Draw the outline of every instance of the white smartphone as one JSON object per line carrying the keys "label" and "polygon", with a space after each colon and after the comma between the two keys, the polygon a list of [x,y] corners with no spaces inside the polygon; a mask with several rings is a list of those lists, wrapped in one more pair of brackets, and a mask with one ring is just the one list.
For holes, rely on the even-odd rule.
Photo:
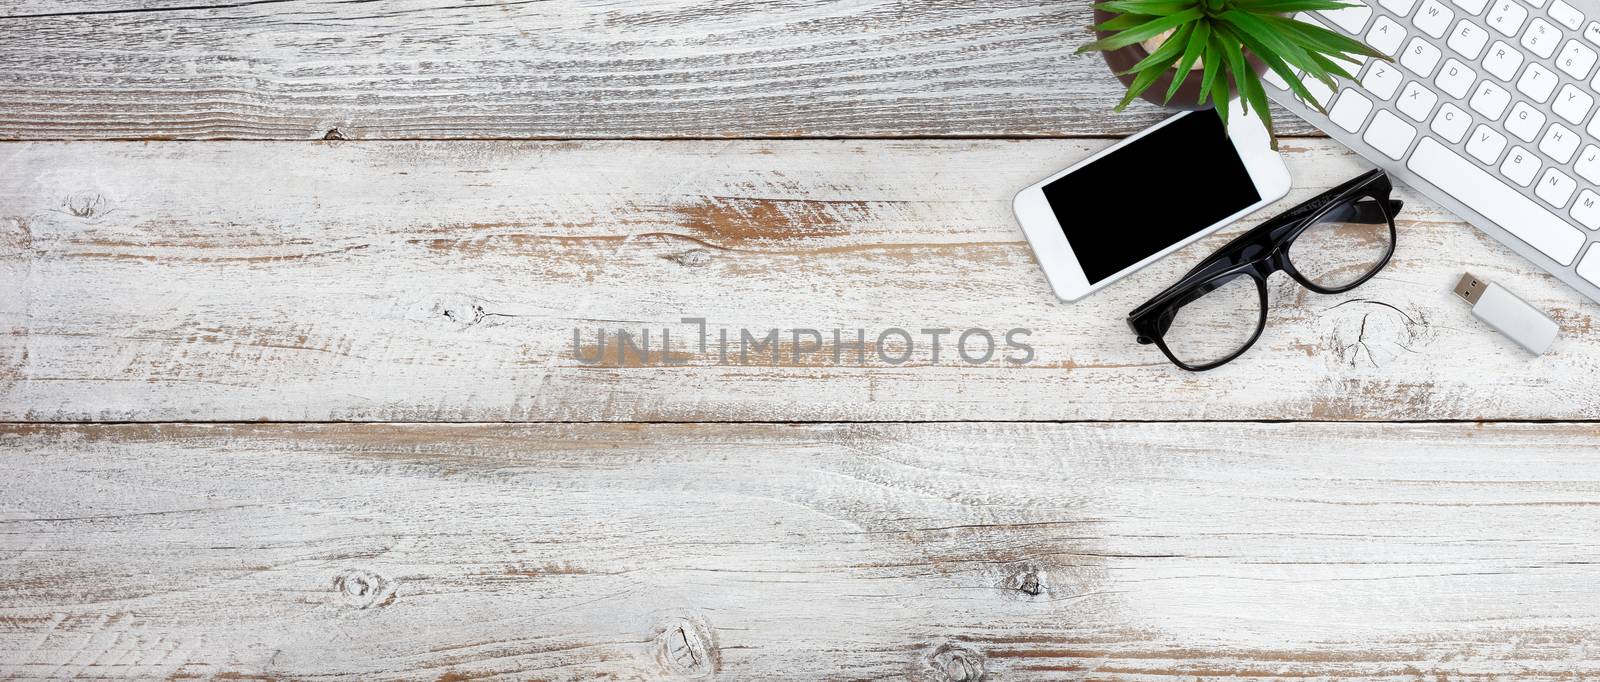
{"label": "white smartphone", "polygon": [[1026,189],[1014,198],[1014,212],[1055,294],[1068,302],[1077,300],[1286,195],[1291,181],[1281,156],[1270,148],[1268,132],[1254,114],[1235,113],[1226,128],[1213,110],[1182,112]]}

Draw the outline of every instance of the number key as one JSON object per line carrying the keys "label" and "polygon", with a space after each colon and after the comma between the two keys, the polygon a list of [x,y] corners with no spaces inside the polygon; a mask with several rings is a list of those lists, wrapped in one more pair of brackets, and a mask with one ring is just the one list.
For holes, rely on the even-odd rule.
{"label": "number key", "polygon": [[1558,41],[1561,36],[1559,29],[1540,18],[1534,18],[1521,39],[1521,44],[1526,48],[1543,59],[1548,59],[1553,55]]}
{"label": "number key", "polygon": [[1586,78],[1600,56],[1592,49],[1575,40],[1568,40],[1556,61],[1557,67],[1574,78],[1582,80]]}
{"label": "number key", "polygon": [[1489,26],[1508,37],[1515,37],[1528,16],[1528,10],[1523,7],[1515,0],[1497,0],[1488,16]]}

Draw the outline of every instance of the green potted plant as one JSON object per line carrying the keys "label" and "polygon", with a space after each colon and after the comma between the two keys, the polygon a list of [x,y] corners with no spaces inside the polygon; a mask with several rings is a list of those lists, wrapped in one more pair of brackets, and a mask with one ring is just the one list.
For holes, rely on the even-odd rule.
{"label": "green potted plant", "polygon": [[1361,42],[1323,27],[1291,17],[1296,12],[1336,10],[1351,6],[1340,0],[1109,0],[1094,4],[1097,40],[1078,48],[1079,53],[1099,51],[1128,89],[1115,111],[1122,111],[1136,96],[1163,106],[1194,109],[1214,106],[1225,123],[1233,93],[1238,93],[1245,114],[1253,110],[1270,131],[1273,124],[1260,74],[1270,68],[1307,104],[1322,111],[1322,105],[1303,84],[1301,73],[1336,89],[1335,77],[1355,80],[1345,65],[1353,63],[1352,55],[1389,59]]}

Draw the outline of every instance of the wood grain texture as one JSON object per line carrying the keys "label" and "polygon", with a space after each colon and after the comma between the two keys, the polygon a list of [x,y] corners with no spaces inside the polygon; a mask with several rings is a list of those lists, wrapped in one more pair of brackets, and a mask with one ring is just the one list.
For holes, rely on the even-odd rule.
{"label": "wood grain texture", "polygon": [[1146,424],[732,425],[341,425],[12,426],[1,428],[0,675],[26,677],[178,677],[307,679],[684,677],[848,679],[1184,679],[1218,677],[1413,679],[1467,676],[1569,679],[1600,675],[1600,603],[1593,599],[1593,565],[1600,533],[1600,429],[1593,425]]}
{"label": "wood grain texture", "polygon": [[[1275,278],[1268,331],[1245,359],[1204,375],[1176,371],[1152,347],[1135,345],[1123,316],[1232,234],[1214,236],[1074,306],[1052,297],[1009,211],[1014,190],[1101,147],[1100,141],[805,142],[629,143],[31,143],[0,146],[0,324],[0,417],[8,420],[711,421],[1202,419],[1593,419],[1600,416],[1598,307],[1408,191],[1396,259],[1377,279],[1347,296],[1319,296]],[[1464,269],[1501,282],[1555,316],[1565,335],[1550,353],[1535,360],[1484,327],[1447,291]],[[795,357],[795,327],[877,334],[898,326],[921,339],[909,361],[899,365],[824,351]],[[950,336],[936,364],[922,329],[1031,329],[1032,364],[1008,365],[1004,348],[983,365],[953,358]],[[1312,141],[1288,150],[1297,188],[1278,208],[1360,172],[1361,162],[1329,142]],[[656,359],[617,358],[615,332],[652,330]],[[740,329],[780,331],[778,363],[760,351],[737,357]],[[686,316],[707,318],[713,344],[700,353]],[[732,329],[729,365],[715,351],[717,329]],[[589,366],[600,330],[611,334],[604,362]],[[671,336],[673,367],[660,361],[661,329]],[[1138,229],[1119,211],[1107,229]]]}
{"label": "wood grain texture", "polygon": [[[1140,102],[1123,115],[1110,113],[1122,90],[1098,56],[1071,53],[1089,38],[1089,0],[676,0],[649,2],[622,0],[391,0],[381,3],[320,0],[141,0],[0,0],[0,133],[0,139],[310,139],[746,137],[1011,136],[1117,135],[1139,130],[1164,114]],[[1313,132],[1305,123],[1280,111],[1282,133]]]}

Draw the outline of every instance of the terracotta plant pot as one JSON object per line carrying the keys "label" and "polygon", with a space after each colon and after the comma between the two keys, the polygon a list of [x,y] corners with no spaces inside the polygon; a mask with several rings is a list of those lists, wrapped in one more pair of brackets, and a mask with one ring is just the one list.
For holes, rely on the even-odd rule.
{"label": "terracotta plant pot", "polygon": [[[1206,104],[1199,104],[1201,76],[1199,69],[1190,74],[1169,103],[1162,103],[1176,73],[1170,70],[1156,80],[1140,97],[1147,102],[1172,109],[1185,110],[1209,109],[1213,106],[1208,99]],[[1109,67],[1126,88],[1132,84],[1134,76],[1122,74],[1150,54],[1140,43],[1101,53]],[[1247,62],[1258,75],[1266,71],[1265,63],[1246,52]],[[1117,16],[1102,9],[1094,8],[1094,24],[1098,25]],[[1113,32],[1097,30],[1097,38],[1108,38]],[[1237,95],[1231,81],[1229,87],[1230,95]]]}

